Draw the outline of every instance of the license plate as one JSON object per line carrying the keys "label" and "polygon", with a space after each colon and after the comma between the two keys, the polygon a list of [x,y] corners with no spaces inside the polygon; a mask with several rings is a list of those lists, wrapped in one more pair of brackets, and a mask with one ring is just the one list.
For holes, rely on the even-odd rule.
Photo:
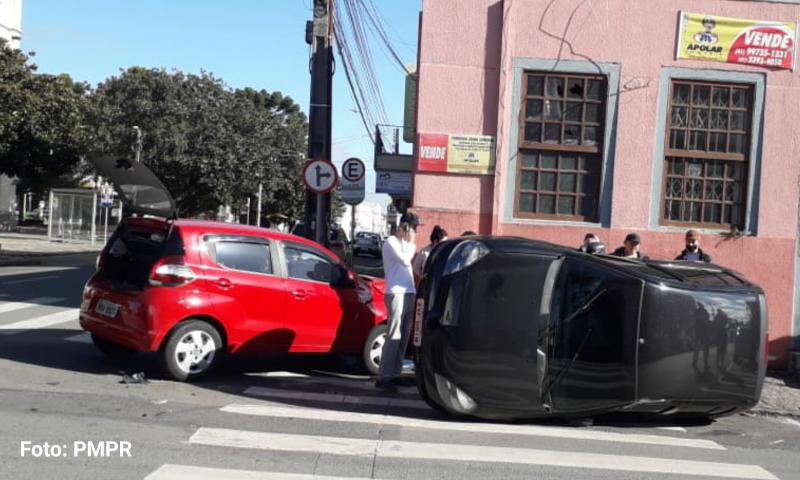
{"label": "license plate", "polygon": [[424,299],[418,298],[416,304],[413,335],[413,344],[416,348],[421,346],[422,329],[422,324],[424,313]]}
{"label": "license plate", "polygon": [[119,305],[109,301],[102,299],[100,299],[96,305],[95,310],[98,313],[104,316],[111,318],[115,317],[119,309]]}

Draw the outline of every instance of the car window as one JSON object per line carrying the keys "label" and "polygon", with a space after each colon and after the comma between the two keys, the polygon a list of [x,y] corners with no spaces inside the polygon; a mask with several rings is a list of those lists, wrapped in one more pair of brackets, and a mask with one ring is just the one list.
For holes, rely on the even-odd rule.
{"label": "car window", "polygon": [[291,278],[329,283],[334,282],[337,278],[339,273],[339,269],[337,265],[322,256],[315,253],[305,248],[290,246],[284,248],[287,263],[288,275]]}
{"label": "car window", "polygon": [[269,245],[265,243],[252,243],[236,241],[216,241],[214,250],[216,263],[231,269],[247,271],[265,274],[272,274],[273,271],[269,249]]}

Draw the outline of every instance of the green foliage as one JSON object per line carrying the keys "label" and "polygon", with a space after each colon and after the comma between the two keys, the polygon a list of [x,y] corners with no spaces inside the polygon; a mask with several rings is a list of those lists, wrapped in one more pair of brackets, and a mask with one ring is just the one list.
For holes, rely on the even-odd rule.
{"label": "green foliage", "polygon": [[86,145],[89,130],[85,120],[88,109],[88,85],[75,82],[67,75],[53,75],[37,74],[35,65],[29,63],[29,57],[20,51],[11,49],[0,39],[0,172],[19,179],[18,185],[24,190],[42,193],[53,186],[66,185],[74,182],[73,171]]}
{"label": "green foliage", "polygon": [[132,157],[135,138],[134,124],[144,132],[141,160],[159,176],[174,196],[182,215],[190,216],[214,210],[221,204],[239,205],[257,192],[259,182],[263,183],[263,212],[279,213],[296,219],[302,213],[304,192],[297,178],[305,146],[306,118],[290,97],[251,89],[231,90],[211,74],[188,75],[178,72],[133,67],[98,85],[93,99],[99,151]]}
{"label": "green foliage", "polygon": [[0,39],[0,173],[18,177],[21,190],[43,193],[50,188],[75,183],[76,173],[94,174],[90,165],[80,160],[95,155],[113,155],[133,158],[137,125],[143,133],[141,159],[163,181],[175,198],[181,215],[190,216],[216,210],[220,204],[242,205],[248,196],[255,197],[259,183],[263,184],[263,215],[280,214],[295,220],[303,215],[305,191],[299,178],[306,148],[307,119],[296,103],[280,93],[248,88],[234,90],[227,87],[221,80],[206,72],[196,75],[173,71],[132,67],[102,82],[93,90],[83,83],[74,82],[68,75],[40,75],[28,55],[9,48]]}

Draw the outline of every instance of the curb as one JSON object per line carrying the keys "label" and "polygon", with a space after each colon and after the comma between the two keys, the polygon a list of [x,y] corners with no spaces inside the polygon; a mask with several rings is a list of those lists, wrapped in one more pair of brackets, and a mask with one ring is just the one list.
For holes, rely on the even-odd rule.
{"label": "curb", "polygon": [[791,418],[800,419],[800,411],[791,411],[776,409],[765,408],[761,407],[761,408],[755,407],[742,413],[763,416],[774,416],[787,417]]}

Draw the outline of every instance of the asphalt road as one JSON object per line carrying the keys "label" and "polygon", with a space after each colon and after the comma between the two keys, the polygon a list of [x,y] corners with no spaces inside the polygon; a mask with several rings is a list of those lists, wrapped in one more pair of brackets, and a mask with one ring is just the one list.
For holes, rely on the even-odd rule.
{"label": "asphalt road", "polygon": [[[235,360],[211,379],[197,384],[183,384],[161,380],[154,356],[141,354],[122,362],[111,361],[95,350],[75,320],[82,286],[93,270],[94,256],[49,259],[44,267],[0,267],[0,479],[248,479],[405,478],[504,479],[635,479],[720,478],[800,479],[800,423],[784,419],[738,415],[700,426],[636,424],[510,424],[457,422],[440,416],[421,403],[412,387],[395,396],[383,396],[372,389],[370,379],[357,375],[348,358],[313,357],[261,357]],[[121,384],[123,374],[143,372],[150,382],[143,384]],[[118,454],[120,447],[131,456]]]}

